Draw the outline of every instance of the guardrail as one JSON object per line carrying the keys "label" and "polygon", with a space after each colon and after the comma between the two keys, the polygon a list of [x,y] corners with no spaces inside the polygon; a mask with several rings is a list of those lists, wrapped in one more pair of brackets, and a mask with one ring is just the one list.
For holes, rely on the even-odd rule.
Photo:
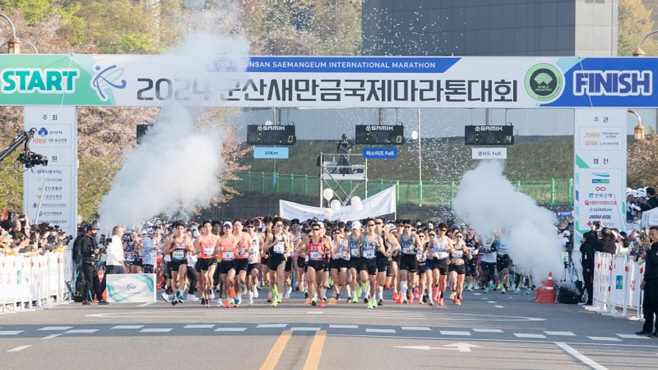
{"label": "guardrail", "polygon": [[[226,181],[226,184],[244,194],[279,195],[293,195],[312,198],[319,198],[320,180],[318,176],[257,172],[247,171],[234,174],[240,179]],[[410,180],[368,180],[368,194],[374,194],[395,185],[398,204],[405,204],[429,206],[450,206],[457,193],[458,181],[425,181],[421,182]],[[573,206],[573,179],[552,179],[548,181],[513,181],[512,183],[518,191],[528,195],[540,204],[550,206]],[[348,181],[344,181],[346,191],[350,193],[356,185]],[[365,199],[364,188],[357,190],[355,194]]]}
{"label": "guardrail", "polygon": [[642,317],[642,303],[643,295],[640,285],[643,279],[644,265],[633,261],[631,257],[620,255],[613,255],[606,253],[596,252],[595,257],[595,266],[593,278],[593,306],[591,310],[601,313],[602,315],[618,317],[627,317],[628,313],[634,310],[638,319]]}
{"label": "guardrail", "polygon": [[64,302],[65,297],[68,290],[65,285],[66,270],[65,253],[48,253],[48,254],[31,257],[21,255],[7,256],[0,256],[0,312],[15,311],[36,308],[46,308]]}

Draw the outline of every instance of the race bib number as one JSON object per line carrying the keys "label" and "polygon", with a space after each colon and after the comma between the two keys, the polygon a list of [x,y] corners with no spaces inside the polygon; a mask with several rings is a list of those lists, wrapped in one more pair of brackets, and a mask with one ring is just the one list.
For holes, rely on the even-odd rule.
{"label": "race bib number", "polygon": [[322,257],[320,253],[316,251],[311,251],[310,254],[310,258],[313,260],[322,260]]}
{"label": "race bib number", "polygon": [[222,259],[225,260],[233,260],[234,258],[234,251],[226,251],[222,253]]}
{"label": "race bib number", "polygon": [[284,243],[282,242],[278,242],[278,243],[274,245],[274,252],[279,254],[283,254],[285,251]]}
{"label": "race bib number", "polygon": [[374,250],[367,250],[363,252],[363,257],[369,259],[373,259],[375,257],[375,253]]}
{"label": "race bib number", "polygon": [[215,247],[204,247],[203,251],[206,256],[210,256],[214,254]]}
{"label": "race bib number", "polygon": [[130,254],[126,254],[125,259],[128,262],[133,262],[135,258],[133,254],[131,252]]}
{"label": "race bib number", "polygon": [[183,260],[185,256],[185,251],[183,250],[174,250],[172,253],[172,259],[177,260]]}
{"label": "race bib number", "polygon": [[356,257],[358,254],[358,248],[352,248],[350,251],[351,255]]}

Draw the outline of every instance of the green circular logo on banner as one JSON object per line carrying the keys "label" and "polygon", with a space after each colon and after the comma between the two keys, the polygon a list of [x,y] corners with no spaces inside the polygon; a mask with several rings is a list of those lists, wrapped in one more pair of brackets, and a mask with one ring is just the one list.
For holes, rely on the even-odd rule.
{"label": "green circular logo on banner", "polygon": [[553,100],[561,94],[564,86],[564,82],[562,74],[558,68],[550,64],[542,63],[534,66],[526,73],[525,80],[525,87],[530,97],[538,101],[544,102]]}

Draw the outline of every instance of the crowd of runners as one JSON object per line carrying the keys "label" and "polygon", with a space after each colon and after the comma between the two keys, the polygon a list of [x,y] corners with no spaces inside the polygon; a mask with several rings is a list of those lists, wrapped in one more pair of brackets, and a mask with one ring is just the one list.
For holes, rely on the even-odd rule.
{"label": "crowd of runners", "polygon": [[[274,306],[282,304],[295,292],[302,293],[308,305],[323,307],[330,298],[352,304],[363,301],[369,310],[385,304],[384,290],[393,290],[392,299],[397,304],[421,304],[444,306],[447,299],[461,306],[463,291],[481,289],[485,293],[494,292],[519,294],[523,287],[527,295],[534,286],[528,277],[515,269],[504,242],[498,234],[482,237],[467,225],[398,220],[388,222],[380,217],[350,222],[332,222],[314,219],[303,221],[267,217],[248,220],[210,221],[189,225],[177,221],[165,227],[148,224],[138,231],[129,231],[124,238],[125,260],[130,272],[157,272],[164,290],[162,298],[173,305],[198,299],[203,306],[210,307],[212,303],[222,307],[239,307],[245,298],[250,306],[267,290],[267,302]],[[145,265],[143,254],[153,254],[155,261]],[[194,294],[198,288],[200,299]]]}

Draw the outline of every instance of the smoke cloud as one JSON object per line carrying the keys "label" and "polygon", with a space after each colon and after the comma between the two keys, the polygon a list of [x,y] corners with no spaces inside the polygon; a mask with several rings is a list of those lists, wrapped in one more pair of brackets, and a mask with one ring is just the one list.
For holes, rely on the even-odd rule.
{"label": "smoke cloud", "polygon": [[456,216],[473,226],[475,230],[481,233],[483,239],[491,235],[497,230],[503,230],[502,239],[509,249],[509,253],[515,265],[533,276],[536,282],[547,278],[549,271],[555,274],[563,269],[560,257],[562,247],[555,230],[555,217],[551,211],[538,206],[532,198],[516,191],[511,183],[503,175],[504,161],[483,161],[473,170],[467,172],[460,183],[457,196],[454,200],[453,207]]}
{"label": "smoke cloud", "polygon": [[[219,175],[225,163],[220,153],[226,134],[216,125],[210,124],[203,128],[195,127],[195,120],[183,105],[173,102],[164,107],[154,126],[143,139],[142,143],[134,150],[126,152],[123,166],[117,175],[109,193],[103,197],[99,211],[103,230],[109,230],[116,224],[137,225],[159,214],[189,214],[199,207],[206,207],[221,192]],[[168,54],[178,58],[164,58],[162,64],[152,66],[159,69],[163,76],[174,76],[192,81],[208,81],[214,98],[210,102],[202,100],[204,95],[195,96],[200,100],[185,103],[194,106],[213,105],[222,90],[231,84],[229,77],[242,77],[248,63],[249,43],[243,38],[216,37],[205,33],[188,36],[185,43]]]}

